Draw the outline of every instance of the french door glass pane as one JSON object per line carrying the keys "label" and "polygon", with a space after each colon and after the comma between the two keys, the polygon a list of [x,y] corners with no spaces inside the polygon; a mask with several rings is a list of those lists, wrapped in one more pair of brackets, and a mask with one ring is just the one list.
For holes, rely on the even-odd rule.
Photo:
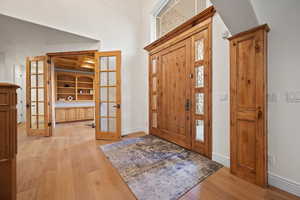
{"label": "french door glass pane", "polygon": [[44,73],[44,61],[38,61],[38,69],[37,73],[40,73],[38,74],[43,73]]}
{"label": "french door glass pane", "polygon": [[109,79],[108,84],[110,86],[115,86],[116,84],[116,72],[109,72],[108,75],[108,81]]}
{"label": "french door glass pane", "polygon": [[43,102],[39,102],[38,105],[38,114],[40,115],[44,115],[44,103]]}
{"label": "french door glass pane", "polygon": [[108,68],[108,57],[101,57],[100,60],[100,70],[102,71],[103,70],[107,70]]}
{"label": "french door glass pane", "polygon": [[204,113],[204,94],[202,93],[196,93],[195,97],[196,99],[196,114],[201,115],[205,114]]}
{"label": "french door glass pane", "polygon": [[100,131],[103,132],[108,132],[108,119],[106,118],[101,118],[100,121]]}
{"label": "french door glass pane", "polygon": [[31,115],[37,115],[37,106],[36,102],[31,102]]}
{"label": "french door glass pane", "polygon": [[108,88],[104,87],[105,88],[100,88],[100,100],[103,101],[107,101],[108,100],[107,91],[108,93]]}
{"label": "french door glass pane", "polygon": [[112,70],[116,70],[116,57],[115,56],[111,56],[110,58],[109,56],[109,68],[107,69]]}
{"label": "french door glass pane", "polygon": [[195,60],[198,61],[203,60],[204,56],[204,40],[202,39],[198,40],[195,42]]}
{"label": "french door glass pane", "polygon": [[109,89],[108,94],[109,92],[108,96],[108,100],[111,101],[116,101],[116,87],[109,87],[108,91]]}
{"label": "french door glass pane", "polygon": [[111,117],[115,117],[116,115],[116,110],[115,105],[117,104],[113,103],[109,103],[108,106],[108,110],[110,118]]}
{"label": "french door glass pane", "polygon": [[115,132],[116,130],[116,119],[114,118],[110,118],[108,119],[109,127],[109,132]]}
{"label": "french door glass pane", "polygon": [[31,75],[31,87],[37,87],[36,75]]}
{"label": "french door glass pane", "polygon": [[100,85],[103,86],[108,86],[108,73],[106,72],[100,72]]}
{"label": "french door glass pane", "polygon": [[38,89],[38,101],[44,101],[44,89]]}
{"label": "french door glass pane", "polygon": [[36,74],[37,72],[37,65],[36,61],[32,61],[31,63],[30,61],[30,65],[31,67],[30,68],[31,74]]}
{"label": "french door glass pane", "polygon": [[199,66],[195,68],[195,73],[196,77],[195,75],[196,79],[196,83],[195,87],[198,88],[204,87],[204,68],[203,66]]}
{"label": "french door glass pane", "polygon": [[204,141],[204,121],[202,120],[196,120],[195,123],[196,127],[195,125],[196,131],[196,140],[199,141]]}
{"label": "french door glass pane", "polygon": [[38,87],[43,87],[44,85],[44,76],[42,75],[37,75],[38,81]]}
{"label": "french door glass pane", "polygon": [[108,104],[106,103],[101,103],[100,106],[100,114],[103,118],[103,116],[108,116]]}
{"label": "french door glass pane", "polygon": [[37,89],[31,89],[31,101],[37,101],[37,95],[36,97],[37,91]]}

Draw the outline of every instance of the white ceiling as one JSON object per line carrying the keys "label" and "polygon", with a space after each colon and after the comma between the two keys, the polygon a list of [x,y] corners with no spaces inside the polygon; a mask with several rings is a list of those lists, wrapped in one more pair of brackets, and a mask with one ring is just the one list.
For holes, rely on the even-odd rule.
{"label": "white ceiling", "polygon": [[91,39],[73,34],[57,30],[28,22],[13,18],[2,15],[0,15],[0,51],[8,47],[15,46],[22,44],[40,43],[46,45],[54,45],[62,43],[66,44],[71,43],[82,43],[97,42],[97,40]]}

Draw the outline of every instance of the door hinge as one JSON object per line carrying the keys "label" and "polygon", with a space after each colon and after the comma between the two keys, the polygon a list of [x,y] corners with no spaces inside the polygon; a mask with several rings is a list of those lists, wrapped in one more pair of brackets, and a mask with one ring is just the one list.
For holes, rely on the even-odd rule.
{"label": "door hinge", "polygon": [[49,122],[48,125],[48,127],[52,126],[52,122]]}
{"label": "door hinge", "polygon": [[51,59],[48,59],[47,62],[49,64],[51,64]]}

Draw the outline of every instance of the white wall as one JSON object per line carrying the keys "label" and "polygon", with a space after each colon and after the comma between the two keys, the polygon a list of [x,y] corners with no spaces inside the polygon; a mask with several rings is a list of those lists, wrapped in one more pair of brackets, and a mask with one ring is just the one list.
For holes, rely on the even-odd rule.
{"label": "white wall", "polygon": [[[145,99],[145,88],[147,77],[142,75],[141,71],[140,46],[140,18],[139,1],[135,0],[126,1],[126,4],[121,3],[117,0],[95,0],[83,3],[79,1],[70,3],[68,0],[55,0],[50,3],[45,3],[42,1],[33,1],[22,2],[15,0],[1,0],[0,9],[0,14],[17,17],[29,21],[72,33],[84,35],[101,41],[101,51],[118,50],[122,50],[122,134],[132,133],[138,131],[144,131],[146,127],[146,116],[144,111],[147,106]],[[99,44],[95,46],[94,44],[90,45],[88,41],[79,42],[74,39],[69,43],[65,43],[63,39],[51,45],[48,40],[46,45],[41,46],[40,44],[35,45],[33,40],[28,40],[28,42],[21,45],[17,48],[13,45],[8,44],[8,49],[5,50],[7,67],[3,71],[10,69],[11,63],[9,58],[20,59],[21,57],[37,55],[47,52],[57,51],[91,49],[99,49]],[[3,76],[0,81],[8,81],[12,80],[11,76]],[[42,31],[37,39],[42,38],[46,35]],[[30,46],[31,54],[26,53]],[[36,5],[33,13],[32,11],[32,5]],[[22,34],[28,36],[31,34]]]}
{"label": "white wall", "polygon": [[268,76],[269,92],[274,98],[274,100],[270,99],[269,106],[269,155],[274,158],[274,162],[269,166],[269,170],[272,175],[281,177],[295,183],[298,187],[297,193],[300,197],[300,135],[299,131],[300,125],[299,121],[300,105],[299,103],[288,102],[286,96],[287,92],[300,92],[300,81],[299,77],[300,73],[300,59],[299,52],[300,38],[299,40],[300,32],[299,20],[300,0],[252,0],[253,6],[256,12],[258,19],[261,24],[266,23],[270,26],[269,41],[269,57],[268,62],[269,72]]}
{"label": "white wall", "polygon": [[218,0],[211,0],[217,11],[219,13],[232,34],[235,34],[254,27],[258,26],[258,21],[250,0],[228,0],[224,1]]}

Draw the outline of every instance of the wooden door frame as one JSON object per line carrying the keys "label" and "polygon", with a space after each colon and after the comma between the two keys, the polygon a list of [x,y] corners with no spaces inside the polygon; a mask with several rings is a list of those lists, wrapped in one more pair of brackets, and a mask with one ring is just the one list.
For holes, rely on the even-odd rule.
{"label": "wooden door frame", "polygon": [[[208,30],[208,41],[207,50],[208,52],[206,64],[209,70],[208,77],[208,82],[207,93],[209,96],[208,100],[209,104],[207,110],[207,117],[208,122],[207,133],[207,141],[208,143],[206,151],[205,149],[205,154],[208,158],[212,159],[213,134],[212,129],[213,129],[212,124],[212,78],[213,74],[212,63],[212,19],[213,18],[209,17],[195,25],[191,25],[192,27],[184,32],[179,31],[178,33],[175,33],[167,39],[165,38],[160,39],[144,48],[149,51],[149,74],[148,78],[149,82],[149,125],[149,130],[150,134],[158,135],[159,129],[151,127],[152,119],[152,112],[151,105],[152,101],[151,97],[152,91],[152,61],[154,57],[159,57],[159,62],[157,63],[157,67],[161,66],[160,65],[160,54],[166,49],[179,43],[186,39],[190,38],[206,29]],[[193,139],[192,130],[194,128],[192,125],[192,120],[190,120],[191,126],[191,139]],[[214,10],[212,10],[212,15],[214,14]],[[192,70],[191,73],[195,73]],[[191,55],[191,60],[193,59]],[[192,85],[190,87],[192,90]],[[194,51],[192,48],[192,52]],[[159,71],[159,69],[156,70]]]}
{"label": "wooden door frame", "polygon": [[50,73],[51,79],[51,90],[50,88],[51,93],[49,99],[50,97],[50,111],[51,115],[50,116],[52,120],[51,127],[53,130],[55,127],[56,122],[55,119],[55,106],[54,106],[56,101],[55,92],[56,82],[56,78],[54,68],[53,61],[56,57],[65,56],[84,55],[94,55],[99,50],[83,50],[81,51],[76,51],[58,52],[54,52],[46,53],[48,65]]}

